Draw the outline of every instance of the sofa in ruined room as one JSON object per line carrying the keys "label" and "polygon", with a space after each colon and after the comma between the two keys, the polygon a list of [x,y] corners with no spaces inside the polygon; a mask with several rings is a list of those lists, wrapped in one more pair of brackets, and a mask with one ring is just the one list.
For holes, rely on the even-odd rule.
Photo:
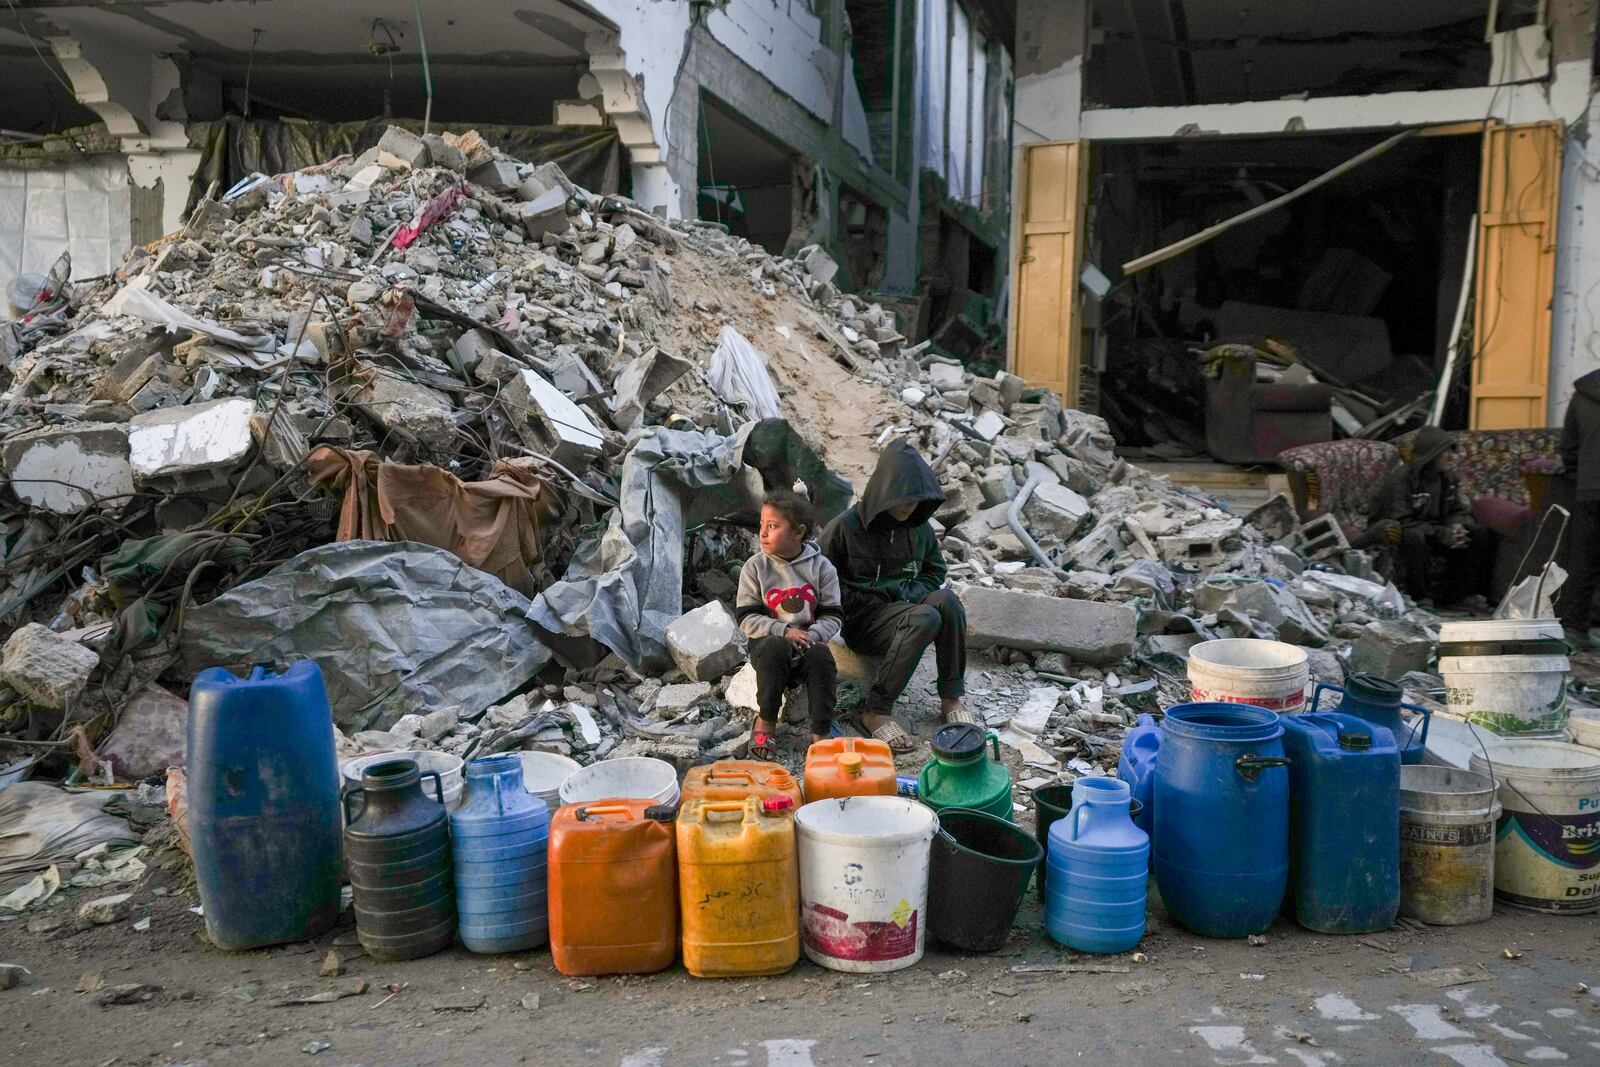
{"label": "sofa in ruined room", "polygon": [[[1518,568],[1526,554],[1528,561],[1520,573],[1536,571],[1550,555],[1558,523],[1554,518],[1540,534],[1539,519],[1551,504],[1570,505],[1571,490],[1561,474],[1559,450],[1560,427],[1460,432],[1443,462],[1456,473],[1476,519],[1496,535],[1494,566],[1487,586],[1481,592],[1496,600],[1519,575]],[[1333,516],[1352,540],[1365,529],[1374,506],[1377,487],[1384,474],[1401,463],[1398,446],[1411,435],[1404,435],[1391,442],[1352,439],[1304,445],[1283,450],[1277,458],[1288,476],[1293,500],[1302,521],[1324,514]]]}

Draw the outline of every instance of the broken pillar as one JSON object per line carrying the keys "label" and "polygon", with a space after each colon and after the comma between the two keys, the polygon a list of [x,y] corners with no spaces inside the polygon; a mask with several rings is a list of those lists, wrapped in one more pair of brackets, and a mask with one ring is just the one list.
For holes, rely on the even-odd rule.
{"label": "broken pillar", "polygon": [[686,373],[694,365],[687,360],[680,359],[658,349],[654,348],[629,362],[616,379],[612,404],[613,420],[618,428],[626,431],[641,420],[645,409],[652,400]]}
{"label": "broken pillar", "polygon": [[536,371],[524,370],[505,381],[500,399],[518,432],[528,446],[548,456],[574,472],[581,472],[602,450],[604,438],[588,412],[575,403]]}
{"label": "broken pillar", "polygon": [[9,437],[0,453],[14,493],[26,504],[61,514],[74,514],[96,503],[120,507],[134,490],[133,470],[129,462],[128,430],[124,425],[82,423],[69,426],[46,429]]}
{"label": "broken pillar", "polygon": [[32,703],[53,710],[63,710],[82,693],[99,661],[98,653],[74,640],[64,637],[37,623],[31,623],[14,632],[6,642],[0,662],[0,680]]}
{"label": "broken pillar", "polygon": [[1088,663],[1111,663],[1131,655],[1136,637],[1136,611],[1128,605],[1076,600],[968,584],[955,587],[966,610],[969,646],[976,648],[1002,647],[1034,651],[1058,651]]}
{"label": "broken pillar", "polygon": [[247,456],[253,444],[251,421],[256,406],[249,398],[231,397],[199,404],[158,410],[135,415],[128,424],[129,459],[136,478],[143,480],[234,467]]}
{"label": "broken pillar", "polygon": [[666,631],[667,647],[678,667],[692,681],[713,681],[738,667],[744,660],[743,644],[734,618],[720,601],[711,601],[673,621]]}

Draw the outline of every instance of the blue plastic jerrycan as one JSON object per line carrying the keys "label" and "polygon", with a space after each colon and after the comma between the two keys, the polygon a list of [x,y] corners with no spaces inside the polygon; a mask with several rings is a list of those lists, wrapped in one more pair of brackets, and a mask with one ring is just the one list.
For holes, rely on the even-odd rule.
{"label": "blue plastic jerrycan", "polygon": [[550,816],[545,801],[525,791],[520,757],[515,752],[471,760],[465,767],[465,795],[461,806],[449,816],[453,848],[459,938],[468,950],[482,954],[519,951],[545,944],[548,939],[547,859]]}
{"label": "blue plastic jerrycan", "polygon": [[1148,835],[1134,824],[1130,816],[1130,791],[1126,782],[1110,777],[1084,777],[1074,781],[1072,810],[1053,824],[1048,837],[1046,893],[1046,925],[1051,938],[1075,950],[1097,953],[1113,953],[1131,950],[1144,934],[1150,845]]}
{"label": "blue plastic jerrycan", "polygon": [[[1327,710],[1355,716],[1392,733],[1401,751],[1401,762],[1405,765],[1420,764],[1423,760],[1428,730],[1431,723],[1431,709],[1403,702],[1403,689],[1396,683],[1372,674],[1357,674],[1350,677],[1343,687],[1325,683],[1315,683],[1310,712],[1319,712],[1321,698],[1328,689],[1342,694],[1341,701],[1336,707]],[[1401,717],[1402,708],[1421,714],[1421,723],[1406,724]]]}
{"label": "blue plastic jerrycan", "polygon": [[1366,933],[1387,929],[1396,919],[1400,904],[1399,815],[1401,754],[1390,731],[1354,715],[1324,712],[1284,716],[1284,748],[1290,760],[1290,892],[1298,922],[1309,929],[1330,934]]}
{"label": "blue plastic jerrycan", "polygon": [[1117,769],[1117,777],[1130,785],[1132,799],[1139,802],[1141,810],[1134,823],[1147,834],[1153,833],[1153,788],[1155,768],[1162,737],[1161,729],[1152,715],[1145,713],[1138,716],[1136,725],[1126,734]]}
{"label": "blue plastic jerrycan", "polygon": [[330,928],[338,916],[342,867],[341,822],[331,712],[321,672],[314,662],[301,659],[280,673],[258,664],[243,678],[222,667],[201,670],[191,686],[187,732],[187,788],[190,836],[207,934],[220,948],[238,950],[314,937]]}

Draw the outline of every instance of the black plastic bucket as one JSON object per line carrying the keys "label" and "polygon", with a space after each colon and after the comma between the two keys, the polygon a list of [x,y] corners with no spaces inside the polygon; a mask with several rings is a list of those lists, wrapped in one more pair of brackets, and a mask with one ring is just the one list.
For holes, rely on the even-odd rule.
{"label": "black plastic bucket", "polygon": [[992,952],[1003,946],[1034,869],[1043,858],[1043,850],[1025,831],[1009,821],[972,809],[948,808],[938,812],[940,828],[932,840],[928,900],[928,930],[935,939],[969,952]]}
{"label": "black plastic bucket", "polygon": [[[1071,807],[1073,782],[1056,782],[1037,787],[1034,791],[1035,809],[1035,837],[1042,850],[1047,850],[1049,831],[1054,822],[1068,813]],[[1045,855],[1041,855],[1036,883],[1037,891],[1041,897],[1045,895],[1047,867]],[[1136,799],[1130,801],[1130,815],[1136,819],[1142,810],[1142,804]]]}

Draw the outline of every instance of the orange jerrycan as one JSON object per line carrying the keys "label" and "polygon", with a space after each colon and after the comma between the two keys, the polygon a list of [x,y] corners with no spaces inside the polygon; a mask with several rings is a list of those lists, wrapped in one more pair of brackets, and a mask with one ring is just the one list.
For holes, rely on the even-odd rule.
{"label": "orange jerrycan", "polygon": [[704,978],[773,975],[789,970],[799,957],[799,882],[792,800],[786,795],[730,801],[702,800],[686,804],[679,813],[677,831],[684,966],[692,975]]}
{"label": "orange jerrycan", "polygon": [[555,967],[567,976],[655,972],[671,965],[676,955],[678,906],[676,851],[672,808],[641,799],[616,799],[565,805],[558,810],[550,825],[548,858],[550,946]]}
{"label": "orange jerrycan", "polygon": [[814,742],[808,750],[804,774],[804,797],[807,802],[831,798],[861,795],[896,796],[897,784],[893,753],[886,742],[867,738],[843,737]]}
{"label": "orange jerrycan", "polygon": [[788,796],[796,809],[801,803],[800,784],[789,771],[777,764],[755,760],[723,760],[692,768],[686,774],[682,785],[681,804],[686,805],[693,800],[740,800],[752,796],[759,799],[779,795]]}

